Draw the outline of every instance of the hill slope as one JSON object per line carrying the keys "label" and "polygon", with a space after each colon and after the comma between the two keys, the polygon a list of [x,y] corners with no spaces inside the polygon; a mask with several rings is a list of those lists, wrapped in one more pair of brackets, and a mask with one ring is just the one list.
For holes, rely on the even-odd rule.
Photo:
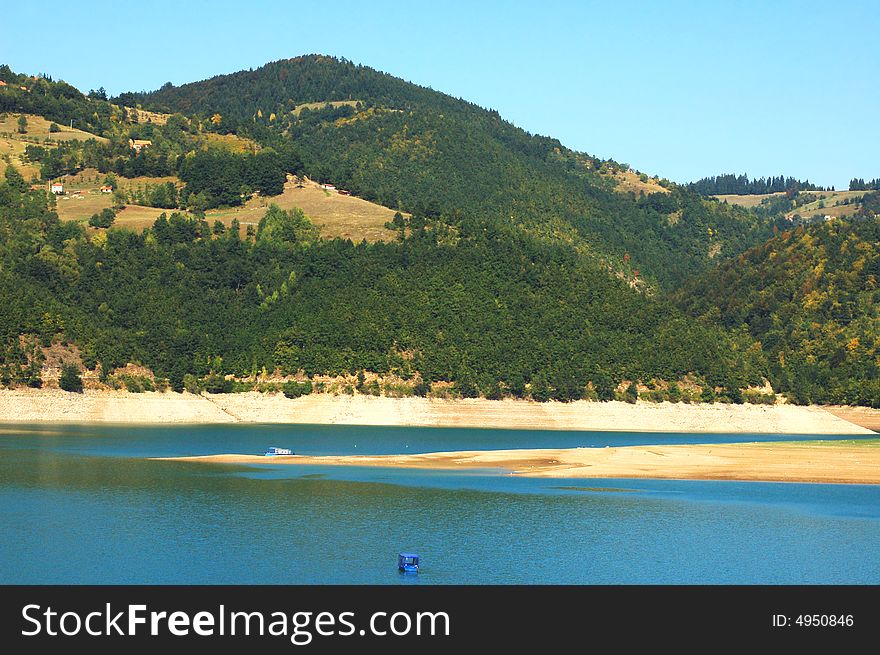
{"label": "hill slope", "polygon": [[723,264],[708,274],[689,283],[676,295],[679,304],[692,314],[719,321],[730,328],[746,325],[751,335],[761,343],[769,363],[770,378],[776,388],[788,392],[798,403],[820,402],[880,406],[880,217],[867,210],[866,215],[849,220],[835,220],[779,233],[775,238]]}
{"label": "hill slope", "polygon": [[764,194],[732,195],[718,195],[712,196],[722,202],[754,209],[758,215],[774,220],[778,225],[793,224],[826,220],[826,217],[843,218],[859,214],[865,204],[875,192],[864,191],[823,191],[809,192],[799,191]]}
{"label": "hill slope", "polygon": [[[368,370],[425,391],[438,384],[455,394],[547,398],[611,397],[634,379],[654,398],[687,396],[741,400],[740,390],[766,376],[800,402],[824,401],[878,404],[876,192],[861,198],[856,219],[786,232],[725,262],[772,233],[776,207],[738,208],[568,149],[553,139],[526,134],[488,110],[347,62],[321,57],[305,57],[152,94],[119,98],[120,104],[194,115],[133,112],[45,79],[0,89],[0,108],[16,105],[62,122],[68,115],[95,122],[89,128],[108,137],[40,146],[24,153],[46,176],[57,171],[112,170],[134,182],[147,174],[163,184],[137,193],[144,198],[162,190],[160,207],[190,207],[196,214],[146,219],[144,232],[91,230],[57,220],[43,191],[33,191],[12,167],[0,189],[0,299],[7,311],[0,317],[0,371],[8,381],[33,380],[34,356],[27,343],[75,343],[87,365],[106,371],[133,361],[145,364],[180,388],[187,375],[222,381],[224,375],[247,376],[264,369],[286,375],[354,375]],[[303,214],[264,206],[270,195],[327,205],[318,186],[291,187],[293,172],[339,185],[364,198],[333,197],[340,224],[327,234],[351,237],[366,229],[388,243],[354,244],[357,239],[321,240]],[[663,294],[646,294],[638,272],[669,289],[690,278],[671,304]],[[205,218],[252,223],[245,233],[210,226]],[[135,153],[127,138],[150,138],[151,146]],[[391,208],[360,215],[367,198]]]}
{"label": "hill slope", "polygon": [[[681,188],[645,195],[616,193],[614,176],[599,172],[621,167],[569,149],[553,138],[531,135],[501,119],[500,114],[350,62],[319,56],[309,56],[271,63],[261,68],[176,87],[168,85],[151,94],[125,94],[118,99],[126,104],[140,103],[157,110],[197,114],[217,130],[249,135],[264,145],[293,143],[309,177],[339,184],[362,197],[396,209],[427,215],[455,225],[462,216],[499,219],[541,239],[570,244],[599,256],[614,269],[632,275],[635,270],[668,286],[713,263],[713,257],[733,255],[770,236],[770,224],[747,211],[702,199],[697,194]],[[304,104],[333,103],[314,109],[303,109]]]}
{"label": "hill slope", "polygon": [[643,295],[569,247],[530,240],[510,226],[464,221],[456,235],[414,226],[406,238],[392,243],[356,244],[343,240],[316,240],[302,217],[273,208],[261,221],[255,239],[240,239],[236,231],[213,234],[206,222],[173,215],[140,234],[124,230],[88,232],[77,223],[60,221],[48,207],[45,191],[32,191],[11,166],[0,189],[0,374],[3,384],[33,383],[38,352],[25,344],[76,344],[87,367],[108,372],[129,362],[141,362],[181,390],[187,375],[206,376],[225,389],[224,375],[253,376],[263,369],[287,375],[350,375],[365,371],[412,381],[426,393],[431,384],[451,385],[452,394],[549,398],[613,397],[616,385],[627,379],[678,381],[687,375],[735,394],[739,387],[758,382],[764,365],[750,342],[708,323],[689,320],[668,302]]}

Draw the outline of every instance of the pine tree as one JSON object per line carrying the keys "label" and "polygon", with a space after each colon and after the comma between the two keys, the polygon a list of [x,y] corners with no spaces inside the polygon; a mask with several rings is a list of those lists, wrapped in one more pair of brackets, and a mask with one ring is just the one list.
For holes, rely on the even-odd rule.
{"label": "pine tree", "polygon": [[62,366],[62,373],[59,382],[60,388],[65,391],[81,393],[84,390],[79,367],[75,364],[69,363]]}

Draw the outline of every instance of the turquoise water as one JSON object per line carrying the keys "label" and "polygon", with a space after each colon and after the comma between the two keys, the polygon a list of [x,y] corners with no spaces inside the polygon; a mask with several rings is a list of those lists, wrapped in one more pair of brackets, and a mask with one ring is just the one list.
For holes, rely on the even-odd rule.
{"label": "turquoise water", "polygon": [[[538,479],[517,478],[497,471],[446,472],[359,468],[214,465],[146,460],[150,457],[230,452],[259,453],[272,444],[307,454],[362,454],[470,449],[782,440],[781,436],[571,432],[315,426],[223,426],[171,427],[6,425],[0,429],[0,583],[220,583],[489,584],[770,583],[880,583],[880,486],[734,482]],[[414,577],[396,572],[396,554],[403,549],[422,554],[423,572]]]}

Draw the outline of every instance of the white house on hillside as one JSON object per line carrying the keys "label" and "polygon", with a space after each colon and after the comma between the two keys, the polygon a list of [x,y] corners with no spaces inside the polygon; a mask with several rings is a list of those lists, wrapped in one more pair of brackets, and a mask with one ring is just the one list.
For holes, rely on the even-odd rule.
{"label": "white house on hillside", "polygon": [[150,140],[133,139],[129,138],[129,144],[131,149],[135,150],[135,152],[140,153],[142,149],[152,146],[152,141]]}

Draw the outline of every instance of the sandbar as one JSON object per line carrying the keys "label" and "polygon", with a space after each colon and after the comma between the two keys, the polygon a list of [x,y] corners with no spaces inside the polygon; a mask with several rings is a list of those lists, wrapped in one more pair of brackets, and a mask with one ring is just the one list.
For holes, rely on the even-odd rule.
{"label": "sandbar", "polygon": [[496,468],[513,475],[552,478],[631,478],[873,484],[880,484],[880,439],[864,440],[666,445],[553,449],[529,449],[443,452],[399,455],[353,456],[273,456],[234,454],[155,459],[206,464],[244,464],[351,466],[454,470],[489,469]]}

